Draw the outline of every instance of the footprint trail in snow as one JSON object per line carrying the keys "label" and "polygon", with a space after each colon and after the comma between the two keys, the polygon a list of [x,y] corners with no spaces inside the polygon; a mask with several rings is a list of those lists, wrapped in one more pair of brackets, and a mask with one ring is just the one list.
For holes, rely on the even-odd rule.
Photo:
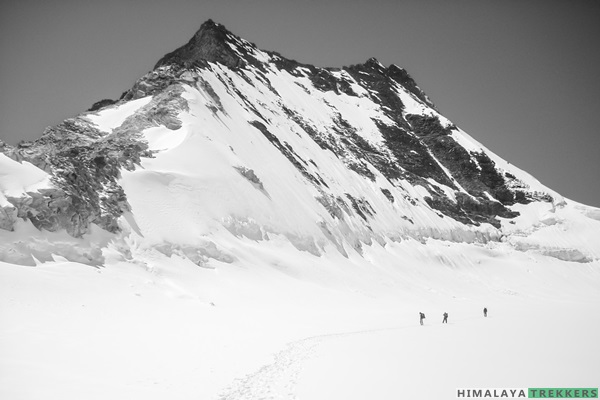
{"label": "footprint trail in snow", "polygon": [[257,371],[248,375],[244,378],[237,380],[219,396],[219,400],[252,400],[281,399],[292,400],[297,398],[294,392],[298,376],[302,369],[303,362],[314,354],[315,349],[322,340],[322,336],[302,340],[288,344],[285,349],[275,355],[275,361],[271,364],[264,366]]}

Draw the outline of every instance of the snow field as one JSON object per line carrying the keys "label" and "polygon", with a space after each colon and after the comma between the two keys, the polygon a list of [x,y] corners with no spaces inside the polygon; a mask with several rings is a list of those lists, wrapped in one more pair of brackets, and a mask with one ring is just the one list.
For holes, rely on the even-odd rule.
{"label": "snow field", "polygon": [[373,398],[388,400],[401,398],[420,399],[455,399],[456,388],[583,387],[598,384],[600,346],[596,339],[600,325],[598,307],[588,304],[568,305],[550,302],[545,304],[498,304],[498,308],[491,308],[487,319],[479,312],[456,309],[450,315],[448,324],[441,325],[441,314],[429,315],[424,326],[408,325],[377,331],[359,333],[325,339],[305,364],[298,378],[296,398],[313,400],[338,399],[354,400]]}
{"label": "snow field", "polygon": [[[169,257],[149,248],[136,247],[131,262],[118,261],[119,253],[106,250],[107,265],[101,269],[63,261],[49,262],[32,268],[0,263],[0,397],[14,399],[104,399],[108,398],[151,399],[298,399],[371,398],[392,399],[402,395],[412,399],[454,398],[455,387],[593,386],[597,381],[600,321],[600,264],[573,264],[535,254],[507,253],[507,249],[434,241],[423,244],[411,240],[364,247],[364,257],[350,251],[348,259],[332,251],[320,257],[296,250],[288,241],[275,237],[265,242],[232,238],[230,251],[237,260],[229,264],[212,260],[202,268],[177,255]],[[425,326],[419,326],[418,311],[426,313]],[[449,325],[441,325],[442,312],[449,312]],[[484,320],[481,309],[488,307],[490,316]]]}

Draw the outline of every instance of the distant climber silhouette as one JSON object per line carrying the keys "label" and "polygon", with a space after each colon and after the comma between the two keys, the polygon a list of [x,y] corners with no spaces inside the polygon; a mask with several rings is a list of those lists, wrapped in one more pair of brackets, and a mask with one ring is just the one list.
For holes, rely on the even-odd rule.
{"label": "distant climber silhouette", "polygon": [[446,313],[445,311],[443,315],[443,319],[442,323],[447,323],[448,315],[447,311]]}
{"label": "distant climber silhouette", "polygon": [[421,312],[419,313],[420,315],[420,324],[423,325],[423,321],[425,318],[425,314]]}
{"label": "distant climber silhouette", "polygon": [[485,308],[483,309],[484,317],[487,317],[487,308]]}

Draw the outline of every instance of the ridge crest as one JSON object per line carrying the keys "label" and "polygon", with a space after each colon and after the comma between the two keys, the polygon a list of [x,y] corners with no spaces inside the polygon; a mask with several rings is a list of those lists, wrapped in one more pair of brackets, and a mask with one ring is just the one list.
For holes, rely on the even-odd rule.
{"label": "ridge crest", "polygon": [[208,19],[201,26],[188,43],[165,55],[155,64],[154,69],[170,64],[178,64],[188,67],[196,63],[201,63],[204,61],[221,63],[231,68],[238,67],[242,62],[242,60],[231,47],[236,45],[231,41],[231,37],[236,37],[221,24],[215,23],[212,19]]}

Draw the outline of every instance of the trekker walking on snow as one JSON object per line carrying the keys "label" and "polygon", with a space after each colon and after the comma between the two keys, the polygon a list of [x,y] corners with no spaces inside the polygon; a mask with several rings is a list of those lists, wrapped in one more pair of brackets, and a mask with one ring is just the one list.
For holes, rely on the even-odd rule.
{"label": "trekker walking on snow", "polygon": [[421,312],[419,313],[420,315],[420,324],[423,325],[423,321],[425,318],[425,314]]}
{"label": "trekker walking on snow", "polygon": [[442,323],[447,323],[448,313],[446,312],[445,311],[443,315],[443,319]]}
{"label": "trekker walking on snow", "polygon": [[485,308],[483,309],[484,317],[487,317],[487,308]]}

